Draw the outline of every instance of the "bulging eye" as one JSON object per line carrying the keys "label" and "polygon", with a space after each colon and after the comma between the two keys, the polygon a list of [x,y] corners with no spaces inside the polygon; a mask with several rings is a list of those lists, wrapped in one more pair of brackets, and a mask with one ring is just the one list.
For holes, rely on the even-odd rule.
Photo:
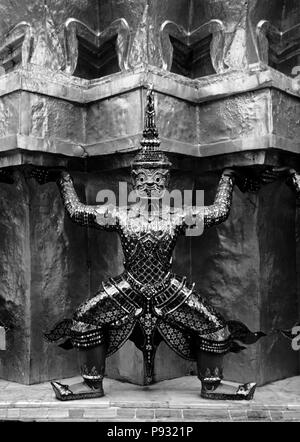
{"label": "bulging eye", "polygon": [[146,180],[146,176],[142,173],[140,174],[139,174],[137,178],[137,182],[141,183],[141,184],[145,182]]}
{"label": "bulging eye", "polygon": [[155,183],[159,183],[161,181],[160,177],[157,177],[155,181],[157,182]]}

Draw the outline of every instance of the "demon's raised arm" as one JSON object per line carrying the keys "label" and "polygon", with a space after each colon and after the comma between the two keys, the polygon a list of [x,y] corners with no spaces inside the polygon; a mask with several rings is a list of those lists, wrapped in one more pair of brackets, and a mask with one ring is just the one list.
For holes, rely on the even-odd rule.
{"label": "demon's raised arm", "polygon": [[205,229],[224,222],[228,218],[232,203],[232,197],[234,185],[237,184],[241,191],[254,191],[258,190],[258,184],[253,180],[241,175],[241,173],[233,169],[225,169],[223,172],[218,184],[216,195],[212,205],[204,206],[194,206],[186,208],[185,213],[185,222],[186,226],[201,226]]}

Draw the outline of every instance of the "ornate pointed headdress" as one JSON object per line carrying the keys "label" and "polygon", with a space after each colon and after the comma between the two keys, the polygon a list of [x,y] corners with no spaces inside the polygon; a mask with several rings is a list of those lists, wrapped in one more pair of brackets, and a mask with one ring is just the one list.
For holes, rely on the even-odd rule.
{"label": "ornate pointed headdress", "polygon": [[135,157],[131,165],[132,169],[141,168],[165,168],[169,169],[171,167],[171,163],[165,154],[160,150],[159,151],[160,141],[159,136],[156,124],[156,119],[154,103],[154,92],[152,86],[149,86],[147,93],[147,99],[145,113],[145,120],[143,133],[143,137],[140,143],[141,145],[141,149]]}

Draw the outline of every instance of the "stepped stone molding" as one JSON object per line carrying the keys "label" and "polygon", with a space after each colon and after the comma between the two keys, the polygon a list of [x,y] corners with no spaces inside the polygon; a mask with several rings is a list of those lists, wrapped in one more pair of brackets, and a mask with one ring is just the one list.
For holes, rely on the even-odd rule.
{"label": "stepped stone molding", "polygon": [[[166,78],[164,70],[150,67],[145,71],[143,67],[130,70],[97,80],[80,79],[31,65],[0,77],[0,167],[23,164],[26,156],[32,159],[34,154],[47,154],[46,162],[55,163],[55,154],[58,162],[77,158],[83,161],[90,157],[97,158],[118,154],[119,158],[137,150],[142,132],[145,89],[149,83],[153,84],[157,94],[158,120],[162,142],[162,149],[167,152],[197,158],[219,157],[220,164],[224,164],[222,155],[236,155],[236,161],[244,163],[244,152],[253,152],[252,156],[247,154],[251,164],[265,162],[260,151],[279,150],[295,156],[300,152],[298,125],[300,108],[299,93],[293,90],[293,79],[273,70],[256,64],[250,72],[229,72],[196,80],[190,80],[171,73]],[[176,120],[176,125],[169,124],[172,119]],[[280,113],[284,107],[284,116]]]}

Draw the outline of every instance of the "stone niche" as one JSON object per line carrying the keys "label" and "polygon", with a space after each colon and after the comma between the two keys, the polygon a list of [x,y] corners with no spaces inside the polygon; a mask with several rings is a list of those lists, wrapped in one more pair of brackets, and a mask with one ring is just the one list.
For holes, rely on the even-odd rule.
{"label": "stone niche", "polygon": [[[55,184],[41,186],[25,176],[25,164],[67,167],[74,178],[76,189],[83,202],[95,204],[97,191],[104,188],[117,190],[119,181],[130,181],[129,167],[142,135],[146,88],[153,83],[162,150],[168,153],[173,163],[172,186],[181,189],[205,189],[205,204],[212,204],[221,170],[226,167],[247,166],[257,173],[267,166],[288,166],[300,169],[300,145],[299,141],[300,97],[299,78],[293,78],[292,67],[299,64],[300,8],[295,0],[194,0],[140,0],[68,1],[0,1],[0,168],[12,168],[15,180],[13,184],[0,183],[0,322],[9,327],[4,334],[1,327],[0,378],[28,384],[78,375],[76,351],[65,351],[43,341],[43,332],[65,317],[70,317],[77,306],[95,293],[103,280],[122,271],[123,258],[119,240],[115,234],[86,229],[72,223],[66,216]],[[226,359],[226,378],[239,381],[256,381],[260,384],[299,374],[299,356],[276,330],[293,326],[299,318],[299,214],[293,192],[280,180],[263,188],[258,194],[242,193],[235,188],[231,215],[225,223],[208,231],[201,237],[181,237],[174,254],[174,270],[196,282],[197,289],[229,319],[242,320],[253,330],[263,330],[268,336],[238,355],[229,355]],[[107,360],[107,376],[140,384],[144,382],[142,355],[129,340],[123,348]],[[161,380],[195,373],[195,364],[180,359],[163,342],[157,350],[154,379]]]}

